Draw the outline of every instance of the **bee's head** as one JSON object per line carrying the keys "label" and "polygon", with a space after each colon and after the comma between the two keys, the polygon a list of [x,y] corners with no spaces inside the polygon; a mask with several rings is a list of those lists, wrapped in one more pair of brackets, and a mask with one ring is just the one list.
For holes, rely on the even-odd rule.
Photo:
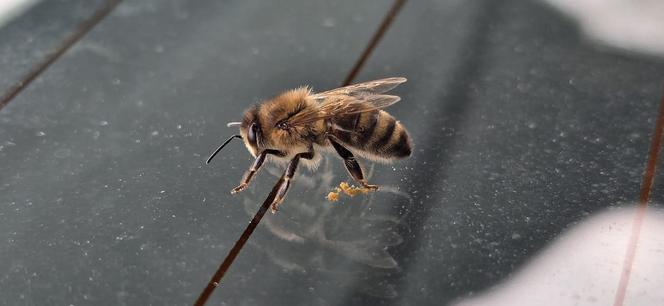
{"label": "bee's head", "polygon": [[229,127],[240,126],[240,135],[234,135],[229,138],[220,146],[215,150],[207,160],[206,163],[209,163],[229,142],[235,138],[239,138],[243,140],[247,148],[254,157],[256,157],[260,148],[264,142],[264,136],[258,116],[258,106],[255,106],[244,112],[243,122],[231,122],[226,125]]}
{"label": "bee's head", "polygon": [[244,114],[243,120],[240,125],[240,133],[245,144],[245,145],[252,155],[255,156],[264,142],[264,135],[263,130],[261,125],[261,121],[258,115],[258,106],[254,106],[247,110]]}

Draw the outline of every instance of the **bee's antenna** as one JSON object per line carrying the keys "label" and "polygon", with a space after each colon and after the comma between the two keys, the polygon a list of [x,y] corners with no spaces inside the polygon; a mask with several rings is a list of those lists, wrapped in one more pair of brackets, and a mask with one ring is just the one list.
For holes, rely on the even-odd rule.
{"label": "bee's antenna", "polygon": [[221,150],[232,140],[235,138],[239,138],[242,139],[242,136],[240,135],[233,135],[224,142],[220,147],[216,149],[212,155],[207,159],[206,164],[209,164],[210,162],[219,152]]}
{"label": "bee's antenna", "polygon": [[241,122],[229,122],[228,124],[227,122],[227,127],[229,127],[238,126],[242,124]]}

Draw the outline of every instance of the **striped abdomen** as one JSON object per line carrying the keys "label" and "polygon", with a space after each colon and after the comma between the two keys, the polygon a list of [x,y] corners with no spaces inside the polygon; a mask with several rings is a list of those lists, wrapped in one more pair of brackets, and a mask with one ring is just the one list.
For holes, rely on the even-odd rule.
{"label": "striped abdomen", "polygon": [[367,157],[376,157],[384,159],[404,158],[410,156],[411,152],[411,147],[410,138],[406,130],[396,119],[386,112],[381,110],[373,110],[375,111],[353,114],[331,119],[332,127],[332,133],[339,141],[353,149],[366,153]]}

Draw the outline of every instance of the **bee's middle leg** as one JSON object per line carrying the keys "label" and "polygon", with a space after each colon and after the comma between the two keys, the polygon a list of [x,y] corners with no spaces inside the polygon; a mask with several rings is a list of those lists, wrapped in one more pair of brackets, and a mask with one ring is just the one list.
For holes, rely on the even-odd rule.
{"label": "bee's middle leg", "polygon": [[284,174],[276,184],[275,189],[278,189],[275,197],[271,204],[271,208],[272,214],[276,212],[280,203],[282,202],[290,186],[290,182],[292,179],[299,163],[299,159],[302,158],[310,160],[314,157],[314,152],[308,152],[296,154],[290,162],[289,162]]}
{"label": "bee's middle leg", "polygon": [[249,170],[245,173],[240,185],[232,189],[231,194],[234,194],[243,191],[247,187],[249,183],[261,167],[264,162],[267,155],[269,154],[278,155],[282,155],[282,153],[278,151],[274,150],[264,150],[258,155]]}
{"label": "bee's middle leg", "polygon": [[342,145],[335,141],[333,138],[329,137],[328,139],[333,146],[337,153],[341,156],[344,161],[344,164],[349,173],[353,178],[353,179],[359,183],[365,188],[372,190],[377,190],[379,186],[369,184],[364,177],[362,169],[359,163],[351,152]]}

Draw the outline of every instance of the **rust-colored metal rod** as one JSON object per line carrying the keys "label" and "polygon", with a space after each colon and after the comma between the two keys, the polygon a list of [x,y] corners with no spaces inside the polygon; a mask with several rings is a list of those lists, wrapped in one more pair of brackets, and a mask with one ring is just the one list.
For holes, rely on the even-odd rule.
{"label": "rust-colored metal rod", "polygon": [[379,27],[372,37],[368,44],[360,56],[347,76],[341,86],[346,86],[351,84],[354,80],[359,72],[362,68],[369,57],[388,29],[391,25],[396,16],[406,1],[407,0],[395,0],[395,1],[383,20]]}
{"label": "rust-colored metal rod", "polygon": [[277,184],[273,188],[268,196],[249,224],[234,245],[224,260],[199,296],[194,305],[199,306],[205,305],[205,304],[216,287],[218,287],[222,279],[245,244],[246,243],[274,200],[280,187],[281,187],[285,175],[282,175]]}
{"label": "rust-colored metal rod", "polygon": [[26,88],[52,64],[87,33],[92,29],[118,5],[122,0],[109,0],[88,19],[82,22],[72,34],[66,38],[58,48],[46,56],[43,61],[35,66],[18,82],[7,90],[0,98],[0,109],[7,105],[10,101]]}
{"label": "rust-colored metal rod", "polygon": [[648,159],[642,183],[638,208],[632,224],[631,234],[628,244],[621,274],[614,301],[614,306],[623,306],[636,253],[643,221],[654,182],[658,157],[661,150],[661,143],[664,132],[664,93],[663,91],[659,111],[654,132],[651,141]]}

